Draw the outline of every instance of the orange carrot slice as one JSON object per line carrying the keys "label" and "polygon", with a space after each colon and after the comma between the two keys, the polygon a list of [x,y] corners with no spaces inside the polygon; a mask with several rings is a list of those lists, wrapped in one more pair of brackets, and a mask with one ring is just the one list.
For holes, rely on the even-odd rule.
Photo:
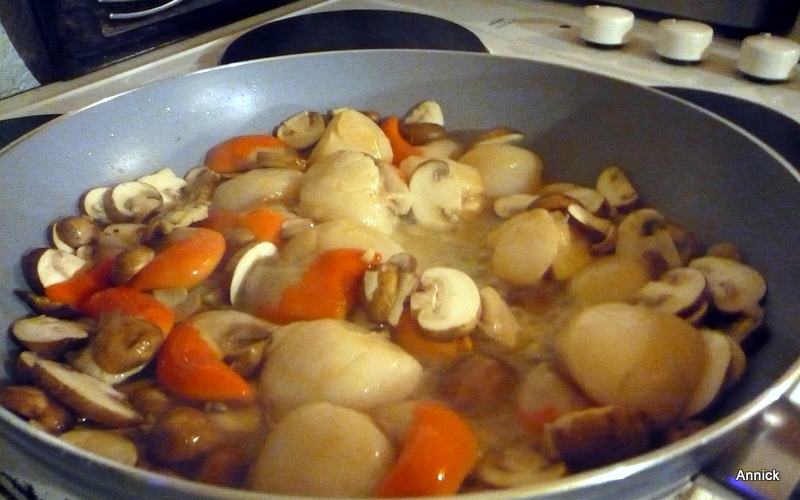
{"label": "orange carrot slice", "polygon": [[265,304],[256,309],[256,315],[279,324],[284,324],[295,321],[328,318],[344,318],[358,299],[359,287],[364,273],[371,263],[363,259],[364,250],[347,248],[329,250],[318,255],[301,277],[299,282],[284,289],[277,304]]}
{"label": "orange carrot slice", "polygon": [[442,495],[450,495],[457,492],[466,476],[474,466],[477,460],[478,446],[476,438],[470,427],[457,413],[438,403],[421,402],[415,406],[412,422],[404,437],[398,459],[388,474],[379,485],[375,494],[380,497],[396,497]]}
{"label": "orange carrot slice", "polygon": [[251,388],[242,377],[222,361],[220,353],[206,341],[194,326],[187,322],[183,322],[176,325],[160,349],[156,365],[156,376],[159,383],[167,390],[177,396],[193,400],[206,401],[239,401],[251,399]]}
{"label": "orange carrot slice", "polygon": [[174,313],[168,307],[149,295],[124,286],[103,289],[93,294],[81,304],[81,309],[85,314],[98,319],[102,314],[117,313],[128,316],[135,316],[151,322],[158,326],[165,335],[169,334],[175,322]]}
{"label": "orange carrot slice", "polygon": [[49,300],[65,304],[75,308],[79,308],[80,304],[94,293],[112,285],[112,274],[114,262],[113,257],[100,262],[86,272],[82,272],[64,281],[48,286],[45,290],[45,295]]}
{"label": "orange carrot slice", "polygon": [[239,136],[228,139],[211,148],[207,153],[204,164],[213,171],[222,174],[227,174],[245,171],[253,166],[257,161],[258,152],[277,147],[288,147],[284,141],[272,135],[259,134]]}
{"label": "orange carrot slice", "polygon": [[205,220],[201,222],[201,226],[221,232],[231,229],[240,228],[248,230],[257,241],[267,241],[277,244],[280,238],[282,224],[287,220],[283,214],[265,207],[256,207],[243,212],[222,210],[213,210]]}
{"label": "orange carrot slice", "polygon": [[449,361],[454,360],[472,351],[473,345],[471,337],[466,336],[446,341],[440,341],[432,339],[425,335],[421,328],[408,310],[404,310],[394,331],[393,341],[413,356],[433,360]]}
{"label": "orange carrot slice", "polygon": [[180,232],[176,231],[171,234],[172,240],[143,268],[131,278],[128,284],[131,288],[141,291],[148,291],[157,289],[174,287],[191,288],[197,285],[207,278],[214,270],[222,258],[225,250],[225,239],[219,232],[205,228],[183,228]]}
{"label": "orange carrot slice", "polygon": [[404,138],[400,132],[400,119],[396,116],[388,116],[380,123],[380,127],[389,140],[393,154],[393,158],[392,163],[397,166],[405,159],[411,156],[418,155],[422,155],[422,150],[412,145]]}

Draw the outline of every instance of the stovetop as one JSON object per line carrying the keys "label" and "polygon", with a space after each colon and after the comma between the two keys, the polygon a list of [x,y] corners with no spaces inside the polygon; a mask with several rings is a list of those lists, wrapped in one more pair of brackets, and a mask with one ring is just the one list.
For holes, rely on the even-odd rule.
{"label": "stovetop", "polygon": [[[756,83],[742,77],[735,69],[739,40],[718,39],[702,64],[694,66],[673,66],[662,61],[653,52],[654,23],[638,22],[625,46],[618,50],[597,50],[580,41],[581,9],[573,5],[544,1],[518,0],[341,0],[295,2],[293,11],[282,9],[153,52],[72,81],[60,82],[3,100],[0,115],[0,147],[53,118],[99,100],[152,82],[224,63],[310,51],[362,48],[429,48],[483,52],[559,64],[612,76],[659,89],[701,106],[733,122],[784,157],[790,163],[800,166],[800,77],[794,74],[788,82],[770,85]],[[46,473],[13,450],[0,443],[0,494],[7,499],[78,500],[47,480]],[[654,498],[738,498],[716,486],[688,478],[668,492],[659,492]]]}

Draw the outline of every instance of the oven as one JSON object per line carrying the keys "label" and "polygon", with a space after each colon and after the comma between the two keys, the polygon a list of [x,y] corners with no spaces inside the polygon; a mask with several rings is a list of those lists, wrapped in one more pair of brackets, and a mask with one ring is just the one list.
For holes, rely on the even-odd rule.
{"label": "oven", "polygon": [[89,73],[106,66],[155,48],[276,8],[291,0],[267,0],[256,2],[245,0],[31,0],[32,9],[50,59],[53,66],[51,76],[55,79],[65,79]]}
{"label": "oven", "polygon": [[[6,143],[58,115],[143,85],[220,64],[301,52],[361,48],[424,48],[486,52],[497,55],[554,63],[610,76],[665,91],[724,117],[794,165],[800,166],[800,71],[797,66],[800,45],[787,36],[800,3],[781,0],[782,16],[777,20],[758,15],[737,26],[673,18],[668,11],[640,10],[642,1],[622,1],[626,9],[575,1],[515,0],[311,0],[296,1],[204,0],[32,0],[38,20],[57,27],[46,39],[51,56],[61,61],[59,77],[40,87],[0,101],[0,140]],[[7,498],[78,500],[48,479],[47,473],[17,451],[1,445],[0,454],[0,494]],[[654,492],[652,498],[745,498],[743,492],[735,493],[702,475],[687,478],[669,491]],[[782,445],[765,438],[744,457],[785,467],[781,490],[771,498],[789,498],[792,482],[800,478],[800,463],[790,463],[782,451]],[[729,464],[718,464],[709,474],[718,479],[730,474]],[[614,21],[595,28],[594,8]],[[752,44],[757,46],[767,39],[767,53],[748,54]],[[780,420],[774,415],[765,415],[763,425]],[[675,26],[689,30],[685,33],[673,34]],[[773,28],[776,34],[766,35],[759,31]]]}

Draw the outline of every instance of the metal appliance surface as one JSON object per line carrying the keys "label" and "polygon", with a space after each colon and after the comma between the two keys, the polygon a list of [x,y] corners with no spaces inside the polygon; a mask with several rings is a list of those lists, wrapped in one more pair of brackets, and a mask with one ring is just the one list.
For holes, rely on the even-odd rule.
{"label": "metal appliance surface", "polygon": [[160,46],[190,37],[273,9],[291,1],[289,0],[267,0],[255,2],[247,0],[30,0],[38,26],[54,68],[51,79],[66,79],[93,72],[101,68]]}
{"label": "metal appliance surface", "polygon": [[[295,11],[279,9],[282,17],[314,12],[369,8],[424,13],[457,23],[476,34],[490,53],[557,64],[606,75],[644,85],[668,88],[676,95],[698,102],[698,93],[706,97],[705,105],[736,122],[739,118],[752,119],[754,109],[766,118],[754,120],[760,131],[750,131],[768,150],[796,163],[799,151],[795,131],[800,119],[800,89],[796,67],[789,81],[774,85],[763,85],[745,79],[736,70],[739,41],[718,36],[701,65],[681,67],[663,63],[653,52],[655,24],[648,20],[638,20],[625,46],[618,50],[601,51],[585,46],[577,35],[582,19],[580,8],[558,2],[503,0],[451,2],[444,0],[390,1],[378,0],[331,0],[320,2],[297,2]],[[275,18],[269,13],[170,46],[71,81],[54,84],[2,101],[0,119],[48,113],[64,113],[112,95],[156,81],[215,65],[233,41],[243,34]],[[43,499],[55,497],[80,500],[64,493],[57,483],[47,478],[45,469],[10,447],[0,446],[0,467],[13,472],[23,486],[35,482],[35,492]],[[692,472],[671,485],[639,496],[643,498],[689,497],[698,485]],[[782,441],[770,450],[766,463],[776,463],[784,445]],[[777,367],[764,366],[764,377],[775,377]],[[788,137],[777,146],[770,144],[775,136]],[[728,498],[729,491],[721,490],[712,498]],[[774,421],[775,415],[764,412],[760,419]],[[717,489],[701,480],[704,492]],[[744,107],[729,104],[741,100]],[[4,483],[0,476],[0,493]],[[795,235],[787,230],[788,238]]]}
{"label": "metal appliance surface", "polygon": [[612,4],[635,8],[652,13],[656,13],[673,17],[694,19],[742,31],[766,31],[780,33],[784,33],[791,29],[800,8],[800,2],[793,0],[718,0],[702,2],[698,2],[691,0],[612,0]]}

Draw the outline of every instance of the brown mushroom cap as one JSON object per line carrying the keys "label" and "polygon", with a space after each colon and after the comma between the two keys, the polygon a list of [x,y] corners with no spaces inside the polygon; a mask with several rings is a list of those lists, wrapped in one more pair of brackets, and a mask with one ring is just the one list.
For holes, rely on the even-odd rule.
{"label": "brown mushroom cap", "polygon": [[123,427],[133,425],[139,422],[141,417],[128,403],[125,396],[110,386],[88,375],[76,371],[57,362],[38,358],[31,369],[35,381],[55,398],[85,418],[112,427]]}

